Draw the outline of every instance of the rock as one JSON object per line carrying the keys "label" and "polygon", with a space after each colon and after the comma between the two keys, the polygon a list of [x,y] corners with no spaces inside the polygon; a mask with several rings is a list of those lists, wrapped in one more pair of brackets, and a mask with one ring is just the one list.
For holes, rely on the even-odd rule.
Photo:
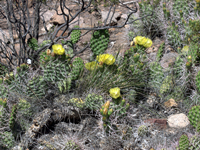
{"label": "rock", "polygon": [[184,114],[183,113],[179,113],[181,114],[170,115],[167,120],[169,127],[179,128],[183,128],[190,124],[188,117]]}
{"label": "rock", "polygon": [[164,103],[164,106],[169,108],[172,107],[177,107],[177,104],[174,99],[170,99]]}
{"label": "rock", "polygon": [[[42,14],[42,13],[40,14],[41,16],[40,18],[42,18],[43,21],[43,17],[44,17],[44,20],[45,22],[49,22],[50,20],[55,15],[54,13],[56,12],[54,10],[48,10],[45,13]],[[42,17],[42,16],[44,16]]]}
{"label": "rock", "polygon": [[[104,23],[107,17],[109,11],[102,11],[101,13],[102,19],[103,24]],[[112,19],[111,23],[119,21],[117,19],[120,15],[120,13],[119,12],[115,12],[115,13]],[[110,12],[110,14],[107,20],[106,24],[109,24],[110,21],[112,16],[113,12]]]}
{"label": "rock", "polygon": [[166,129],[167,127],[167,120],[165,119],[148,119],[144,121],[144,123],[148,123],[156,126],[161,129]]}
{"label": "rock", "polygon": [[169,67],[169,66],[174,64],[175,61],[177,56],[178,56],[178,54],[173,52],[169,52],[171,53],[164,54],[160,62],[161,66],[165,69]]}
{"label": "rock", "polygon": [[[60,25],[65,23],[65,21],[63,17],[63,15],[57,15],[59,14],[63,14],[62,13],[60,6],[59,6],[57,10],[57,12],[55,12],[55,13],[50,19],[50,23],[52,23],[56,25],[59,24]],[[70,12],[66,9],[64,9],[64,12],[65,14],[70,16],[69,13]],[[64,18],[67,20],[67,17]],[[71,17],[68,18],[71,19]],[[58,12],[58,14],[56,13]]]}
{"label": "rock", "polygon": [[[47,24],[46,27],[49,32],[50,28],[54,25],[50,24]],[[44,26],[41,30],[41,31],[46,32]]]}
{"label": "rock", "polygon": [[[61,30],[59,30],[56,36],[56,37],[60,37],[63,31]],[[69,34],[66,32],[64,32],[63,36],[67,36]]]}
{"label": "rock", "polygon": [[123,14],[122,13],[121,18],[126,19],[127,19],[128,15],[127,14]]}
{"label": "rock", "polygon": [[153,108],[155,102],[156,103],[157,103],[155,94],[152,94],[148,96],[147,102],[149,106],[149,107]]}

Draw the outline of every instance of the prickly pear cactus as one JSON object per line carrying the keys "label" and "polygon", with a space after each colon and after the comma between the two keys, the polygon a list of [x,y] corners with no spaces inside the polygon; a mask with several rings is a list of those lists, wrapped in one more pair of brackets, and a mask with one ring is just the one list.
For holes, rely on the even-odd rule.
{"label": "prickly pear cactus", "polygon": [[90,43],[90,46],[94,55],[96,56],[100,54],[103,54],[107,48],[108,46],[109,39],[109,35],[108,30],[99,30],[94,32],[90,41],[91,45]]}
{"label": "prickly pear cactus", "polygon": [[167,32],[166,36],[169,43],[172,47],[176,49],[177,48],[182,46],[182,42],[180,33],[178,31],[178,26],[176,27],[170,26],[167,28]]}
{"label": "prickly pear cactus", "polygon": [[[80,38],[81,32],[80,30],[73,30],[71,33],[71,40],[73,44],[77,43]],[[73,27],[75,28],[81,28],[77,25],[75,26]]]}
{"label": "prickly pear cactus", "polygon": [[84,66],[84,64],[83,60],[79,57],[77,57],[77,59],[76,57],[72,63],[72,67],[71,76],[72,80],[77,80],[83,70]]}
{"label": "prickly pear cactus", "polygon": [[102,96],[100,95],[99,95],[92,93],[93,94],[88,94],[86,98],[85,99],[85,106],[90,109],[92,110],[96,110],[100,108],[104,101]]}
{"label": "prickly pear cactus", "polygon": [[66,93],[69,89],[70,91],[71,85],[71,78],[66,78],[66,79],[59,81],[57,85],[59,89],[60,93]]}
{"label": "prickly pear cactus", "polygon": [[42,76],[36,76],[38,77],[34,77],[29,81],[27,89],[27,94],[30,96],[28,97],[40,98],[44,98],[45,95],[48,88],[48,86],[46,82]]}
{"label": "prickly pear cactus", "polygon": [[68,77],[70,69],[69,67],[69,63],[68,60],[64,60],[62,61],[58,59],[51,61],[43,68],[44,72],[43,76],[45,81],[55,84],[55,83],[63,80]]}
{"label": "prickly pear cactus", "polygon": [[0,145],[1,145],[3,149],[11,149],[14,145],[14,140],[15,142],[14,137],[12,133],[13,132],[4,131],[6,132],[0,132]]}
{"label": "prickly pear cactus", "polygon": [[200,137],[198,136],[194,136],[190,139],[190,143],[189,150],[200,150]]}
{"label": "prickly pear cactus", "polygon": [[17,105],[17,120],[15,121],[19,122],[20,125],[22,129],[23,130],[27,129],[27,120],[31,119],[29,118],[32,117],[33,113],[30,108],[31,108],[31,104],[27,101],[24,99],[20,99],[18,104]]}
{"label": "prickly pear cactus", "polygon": [[197,106],[193,106],[190,110],[188,116],[189,120],[191,125],[195,128],[197,127],[197,123],[199,123],[200,119],[200,105],[195,105]]}
{"label": "prickly pear cactus", "polygon": [[148,132],[148,127],[145,125],[141,125],[140,127],[139,125],[138,132],[138,136],[142,136],[141,137],[147,134]]}
{"label": "prickly pear cactus", "polygon": [[179,149],[182,150],[188,150],[189,146],[189,140],[187,135],[184,134],[180,137],[179,142]]}
{"label": "prickly pear cactus", "polygon": [[162,70],[162,68],[158,62],[154,62],[150,64],[150,81],[149,83],[150,87],[154,88],[156,92],[157,89],[160,89],[161,84],[164,78],[164,74]]}

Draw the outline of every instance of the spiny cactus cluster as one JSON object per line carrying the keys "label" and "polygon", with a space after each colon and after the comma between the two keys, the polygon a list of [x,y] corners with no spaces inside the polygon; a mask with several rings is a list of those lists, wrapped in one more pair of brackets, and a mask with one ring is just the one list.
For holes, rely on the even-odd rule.
{"label": "spiny cactus cluster", "polygon": [[83,60],[79,57],[77,57],[77,59],[76,57],[72,63],[72,67],[71,74],[70,75],[72,80],[77,80],[84,68],[84,64]]}
{"label": "spiny cactus cluster", "polygon": [[200,122],[200,105],[196,105],[198,106],[193,106],[190,110],[188,116],[190,123],[194,128],[196,128],[198,123]]}
{"label": "spiny cactus cluster", "polygon": [[116,114],[120,117],[124,117],[125,116],[128,109],[129,109],[130,105],[129,103],[124,103],[126,102],[125,99],[122,99],[120,103],[118,104],[116,104],[112,102],[111,103],[110,105],[111,107],[114,111],[115,113],[116,111]]}
{"label": "spiny cactus cluster", "polygon": [[13,132],[4,131],[6,132],[1,133],[3,132],[0,132],[0,146],[1,144],[2,148],[6,149],[9,149],[13,148],[14,144],[14,140],[15,142],[14,137],[12,133]]}
{"label": "spiny cactus cluster", "polygon": [[[81,32],[80,30],[74,30],[72,31],[70,37],[71,35],[71,40],[73,44],[77,43],[80,38]],[[75,28],[81,28],[77,25],[75,26],[73,27]]]}
{"label": "spiny cactus cluster", "polygon": [[95,110],[99,109],[99,107],[103,104],[104,100],[102,96],[100,95],[94,94],[96,93],[91,93],[90,95],[89,93],[85,99],[85,107],[91,110]]}
{"label": "spiny cactus cluster", "polygon": [[167,76],[162,83],[161,87],[160,88],[160,93],[163,94],[170,91],[173,87],[173,81],[172,76]]}
{"label": "spiny cactus cluster", "polygon": [[99,31],[95,31],[92,36],[90,42],[91,43],[90,46],[92,51],[95,56],[100,55],[98,54],[103,54],[107,48],[108,46],[109,39],[109,35],[108,30],[97,30]]}
{"label": "spiny cactus cluster", "polygon": [[59,89],[60,93],[66,93],[69,89],[70,91],[72,81],[71,78],[67,78],[65,79],[64,79],[58,82],[57,85]]}
{"label": "spiny cactus cluster", "polygon": [[131,70],[132,75],[135,76],[140,76],[140,80],[141,81],[142,81],[141,79],[144,79],[145,77],[145,73],[147,73],[146,59],[146,55],[144,54],[144,50],[142,53],[140,50],[141,46],[138,45],[136,46],[131,47],[128,51],[126,51],[124,56],[123,67],[126,71],[130,72]]}
{"label": "spiny cactus cluster", "polygon": [[174,27],[173,26],[169,26],[167,29],[167,36],[166,34],[169,43],[173,48],[177,48],[182,46],[182,42],[180,33],[177,31],[178,26]]}

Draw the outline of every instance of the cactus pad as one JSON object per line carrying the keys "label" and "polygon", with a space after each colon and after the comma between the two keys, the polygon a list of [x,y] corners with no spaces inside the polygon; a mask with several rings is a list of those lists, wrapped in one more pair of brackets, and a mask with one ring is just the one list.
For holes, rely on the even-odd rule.
{"label": "cactus pad", "polygon": [[182,150],[188,150],[189,146],[189,140],[187,135],[184,134],[180,137],[179,142],[179,149]]}
{"label": "cactus pad", "polygon": [[[73,30],[71,33],[71,40],[73,44],[77,43],[80,38],[81,32],[80,30]],[[78,28],[80,27],[76,25],[75,27],[74,25],[74,28]]]}
{"label": "cactus pad", "polygon": [[197,124],[200,120],[200,105],[196,105],[198,106],[194,106],[190,109],[188,117],[191,124],[195,129],[197,126]]}
{"label": "cactus pad", "polygon": [[72,63],[72,67],[71,76],[72,80],[77,80],[82,71],[84,67],[84,63],[82,59],[79,57],[77,57],[77,59],[76,57]]}
{"label": "cactus pad", "polygon": [[107,48],[108,46],[109,39],[109,35],[108,30],[99,30],[94,32],[90,41],[91,45],[90,43],[90,46],[94,55],[96,56],[100,54],[103,54]]}

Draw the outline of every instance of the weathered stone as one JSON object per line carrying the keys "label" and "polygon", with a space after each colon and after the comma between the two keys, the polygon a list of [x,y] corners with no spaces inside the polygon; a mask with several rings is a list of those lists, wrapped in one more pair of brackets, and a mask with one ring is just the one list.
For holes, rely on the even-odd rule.
{"label": "weathered stone", "polygon": [[164,103],[164,106],[169,108],[172,107],[177,107],[177,104],[174,99],[170,99]]}
{"label": "weathered stone", "polygon": [[[60,25],[65,23],[65,22],[63,15],[57,15],[59,14],[63,14],[62,13],[60,6],[59,6],[57,10],[57,12],[55,12],[55,14],[51,17],[50,22],[51,23],[55,24],[59,24]],[[69,15],[69,11],[66,9],[64,9],[64,12],[65,14],[71,16]],[[67,19],[67,17],[65,17],[66,21]],[[72,17],[68,18],[70,19]],[[58,12],[58,14],[56,13]]]}
{"label": "weathered stone", "polygon": [[[114,12],[110,12],[110,14],[107,20],[106,24],[110,24],[109,23],[111,19],[111,23],[113,22],[117,22],[118,20],[117,19],[120,15],[120,13],[119,12],[115,12],[114,17],[113,15],[112,21],[111,18],[113,13]],[[109,11],[102,11],[101,13],[102,19],[103,24],[104,23],[107,17]]]}
{"label": "weathered stone", "polygon": [[175,61],[177,56],[178,56],[178,54],[173,52],[169,52],[171,53],[164,54],[160,62],[161,66],[165,69],[169,67],[169,66],[174,64]]}
{"label": "weathered stone", "polygon": [[181,114],[170,115],[167,120],[169,127],[179,128],[183,128],[190,124],[188,117],[184,114],[183,113],[179,113]]}

